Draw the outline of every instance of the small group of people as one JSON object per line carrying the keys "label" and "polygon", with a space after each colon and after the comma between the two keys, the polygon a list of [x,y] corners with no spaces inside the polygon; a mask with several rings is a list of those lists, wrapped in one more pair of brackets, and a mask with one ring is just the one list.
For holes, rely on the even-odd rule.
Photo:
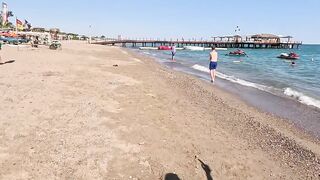
{"label": "small group of people", "polygon": [[[218,65],[218,53],[216,51],[215,47],[212,47],[211,50],[209,60],[209,67],[211,79],[211,83],[214,83],[215,81],[217,65]],[[171,60],[174,62],[175,62],[176,48],[175,44],[173,44],[171,48],[171,52],[172,56]]]}

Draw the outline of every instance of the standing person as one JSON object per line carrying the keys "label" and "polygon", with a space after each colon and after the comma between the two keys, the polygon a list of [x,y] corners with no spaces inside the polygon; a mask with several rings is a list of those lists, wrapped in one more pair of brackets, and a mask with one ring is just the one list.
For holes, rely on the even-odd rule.
{"label": "standing person", "polygon": [[35,37],[34,46],[36,48],[38,48],[38,45],[40,41],[39,42],[39,37],[37,36]]}
{"label": "standing person", "polygon": [[214,83],[216,74],[217,63],[218,59],[218,55],[215,49],[215,47],[212,47],[212,51],[210,53],[210,62],[209,67],[211,78],[211,83]]}
{"label": "standing person", "polygon": [[176,47],[174,43],[171,49],[172,55],[172,61],[175,61]]}
{"label": "standing person", "polygon": [[[0,54],[0,65],[5,64],[2,62],[2,58]],[[2,50],[2,42],[0,42],[0,50]]]}

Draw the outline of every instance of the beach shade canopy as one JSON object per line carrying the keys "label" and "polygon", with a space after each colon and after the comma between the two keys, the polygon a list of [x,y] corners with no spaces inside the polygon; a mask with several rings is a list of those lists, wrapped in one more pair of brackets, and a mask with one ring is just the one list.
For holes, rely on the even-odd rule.
{"label": "beach shade canopy", "polygon": [[236,38],[242,38],[242,36],[238,35],[236,35],[232,37]]}
{"label": "beach shade canopy", "polygon": [[259,39],[257,38],[262,39],[278,39],[279,37],[279,36],[271,34],[257,34],[250,37],[252,38],[256,38]]}
{"label": "beach shade canopy", "polygon": [[235,36],[233,35],[228,35],[224,36],[220,36],[220,38],[233,38]]}
{"label": "beach shade canopy", "polygon": [[292,36],[282,36],[279,38],[289,38],[290,39],[294,37]]}
{"label": "beach shade canopy", "polygon": [[224,36],[219,36],[216,38],[241,38],[241,36],[239,35],[228,35]]}

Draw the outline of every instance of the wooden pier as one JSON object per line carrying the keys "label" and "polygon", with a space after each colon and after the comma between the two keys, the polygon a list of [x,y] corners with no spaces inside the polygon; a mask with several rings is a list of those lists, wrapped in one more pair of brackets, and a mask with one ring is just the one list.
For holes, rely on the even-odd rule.
{"label": "wooden pier", "polygon": [[92,44],[109,45],[119,45],[123,47],[150,47],[167,46],[171,46],[174,44],[178,47],[190,46],[211,47],[213,46],[219,48],[254,48],[252,49],[259,48],[267,48],[282,49],[286,49],[299,48],[300,45],[302,45],[302,42],[260,42],[244,41],[238,42],[234,41],[226,42],[217,41],[219,42],[211,41],[200,41],[192,40],[188,41],[176,40],[169,40],[171,41],[163,40],[108,40],[106,41],[98,41],[92,42]]}

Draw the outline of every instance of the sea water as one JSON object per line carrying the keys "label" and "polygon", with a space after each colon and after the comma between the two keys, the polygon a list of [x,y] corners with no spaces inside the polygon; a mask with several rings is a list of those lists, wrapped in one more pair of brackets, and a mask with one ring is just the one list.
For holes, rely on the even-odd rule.
{"label": "sea water", "polygon": [[[320,109],[320,45],[304,45],[297,49],[244,49],[248,56],[244,57],[226,56],[229,51],[233,51],[236,49],[228,49],[228,51],[218,51],[219,57],[218,70],[218,77],[234,83],[268,92],[278,96],[282,96],[293,99],[303,104],[315,107]],[[183,50],[177,51],[176,58],[178,63],[188,68],[201,72],[209,72],[208,67],[209,51],[192,51]],[[170,62],[171,52],[169,51],[143,51],[144,54],[150,55],[155,57],[161,62]],[[291,65],[291,61],[276,58],[282,53],[294,52],[300,55],[300,59],[295,61],[296,65]]]}

